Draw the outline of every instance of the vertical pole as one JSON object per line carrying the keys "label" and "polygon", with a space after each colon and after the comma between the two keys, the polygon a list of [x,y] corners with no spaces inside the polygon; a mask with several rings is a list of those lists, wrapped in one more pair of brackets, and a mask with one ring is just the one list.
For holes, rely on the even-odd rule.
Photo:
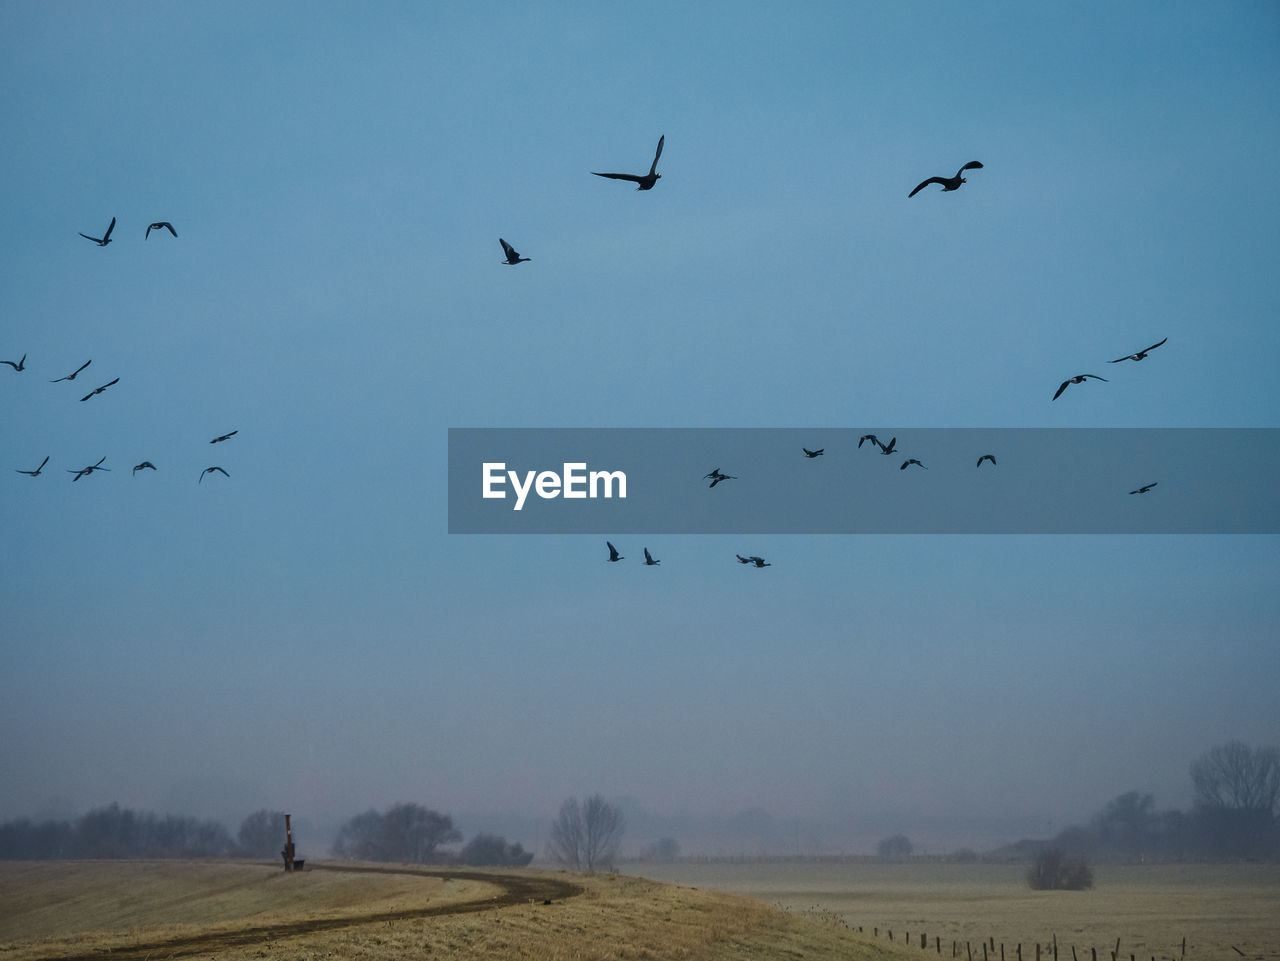
{"label": "vertical pole", "polygon": [[285,814],[286,836],[286,840],[282,855],[284,862],[285,870],[289,872],[294,871],[294,844],[291,833],[291,814]]}

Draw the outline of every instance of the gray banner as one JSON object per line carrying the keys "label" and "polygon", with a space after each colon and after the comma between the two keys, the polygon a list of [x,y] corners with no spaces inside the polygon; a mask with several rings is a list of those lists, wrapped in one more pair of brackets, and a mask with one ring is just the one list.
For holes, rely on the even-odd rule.
{"label": "gray banner", "polygon": [[[789,428],[783,429],[449,429],[449,531],[453,533],[780,533],[1280,533],[1280,429],[1096,429]],[[728,476],[712,488],[713,471]]]}

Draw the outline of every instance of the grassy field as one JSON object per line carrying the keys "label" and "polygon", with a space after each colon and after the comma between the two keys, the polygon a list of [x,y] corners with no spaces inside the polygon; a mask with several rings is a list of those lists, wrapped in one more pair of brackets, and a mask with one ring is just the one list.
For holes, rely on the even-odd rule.
{"label": "grassy field", "polygon": [[1240,961],[1240,957],[1280,961],[1280,865],[1133,864],[1095,866],[1095,888],[1084,892],[1035,892],[1025,885],[1026,864],[880,863],[867,860],[679,863],[631,865],[628,870],[666,881],[745,894],[792,912],[834,917],[869,934],[877,927],[882,942],[892,930],[898,945],[910,934],[916,959],[924,961],[919,935],[928,935],[928,955],[938,957],[934,938],[941,938],[943,958],[951,958],[952,942],[958,942],[959,957],[967,959],[966,941],[980,960],[984,940],[991,957],[999,960],[1001,944],[1009,961],[1016,961],[1016,946],[1021,942],[1024,961],[1034,961],[1037,941],[1046,959],[1055,934],[1063,961],[1070,959],[1073,945],[1081,961],[1089,961],[1091,948],[1108,961],[1119,938],[1121,960],[1180,959],[1184,936],[1190,961]]}
{"label": "grassy field", "polygon": [[981,957],[984,941],[991,960],[1016,961],[1019,943],[1026,961],[1034,961],[1037,942],[1046,961],[1056,934],[1061,960],[1090,961],[1090,947],[1107,961],[1119,938],[1121,959],[1180,961],[1183,936],[1189,961],[1280,961],[1280,865],[1134,865],[1097,867],[1097,886],[1090,892],[1032,892],[1023,881],[1024,866],[987,864],[883,864],[855,860],[632,864],[627,870],[647,877],[577,876],[555,871],[520,870],[455,872],[380,865],[355,873],[321,862],[301,874],[287,875],[277,866],[242,862],[0,862],[0,961],[41,961],[102,956],[137,961],[175,957],[215,957],[229,961],[315,959],[544,959],[548,961],[621,961],[647,959],[790,961],[795,958],[914,961],[940,957]]}
{"label": "grassy field", "polygon": [[[847,958],[857,961],[906,961],[907,949],[853,934],[831,918],[799,916],[744,897],[627,877],[584,877],[528,870],[492,872],[492,882],[411,874],[350,874],[321,869],[287,876],[279,868],[240,863],[88,862],[0,863],[0,961],[41,961],[102,956],[133,961],[174,957],[215,957],[232,961],[255,959],[463,959],[542,959],[546,961],[627,961],[631,959],[742,959]],[[514,880],[569,889],[566,897],[553,899],[510,897]],[[423,905],[434,905],[441,913],[414,912]]]}

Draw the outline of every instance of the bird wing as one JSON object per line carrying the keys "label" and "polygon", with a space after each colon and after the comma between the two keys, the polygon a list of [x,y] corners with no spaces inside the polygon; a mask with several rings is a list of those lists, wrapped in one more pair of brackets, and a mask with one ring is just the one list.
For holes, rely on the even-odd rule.
{"label": "bird wing", "polygon": [[118,383],[119,379],[118,377],[98,388],[99,391],[104,390]]}
{"label": "bird wing", "polygon": [[922,182],[911,191],[908,196],[912,197],[926,186],[934,183],[945,184],[947,179],[938,176],[934,176]]}
{"label": "bird wing", "polygon": [[652,557],[646,546],[644,549],[644,553],[646,561],[652,563]]}
{"label": "bird wing", "polygon": [[107,230],[102,239],[104,242],[109,240],[111,234],[113,230],[116,223],[116,219],[114,216],[111,221]]}
{"label": "bird wing", "polygon": [[592,172],[594,175],[612,179],[616,179],[625,180],[638,183],[642,182],[644,178],[642,176],[620,173],[602,173]]}
{"label": "bird wing", "polygon": [[1100,380],[1108,383],[1107,379],[1099,377],[1098,375],[1086,374],[1082,377],[1086,377]]}
{"label": "bird wing", "polygon": [[1126,356],[1109,361],[1107,363],[1116,363],[1128,360],[1134,359],[1137,355],[1126,355]]}
{"label": "bird wing", "polygon": [[1053,396],[1052,400],[1056,400],[1065,390],[1070,383],[1070,379],[1069,379],[1061,383],[1061,384]]}
{"label": "bird wing", "polygon": [[966,170],[973,169],[980,169],[984,166],[981,162],[975,161],[970,161],[962,166],[958,172],[957,177]]}
{"label": "bird wing", "polygon": [[1143,353],[1145,353],[1155,349],[1163,345],[1167,341],[1167,337],[1147,348]]}
{"label": "bird wing", "polygon": [[80,399],[81,402],[87,401],[91,397],[97,392],[97,390],[93,390]]}
{"label": "bird wing", "polygon": [[176,232],[171,223],[163,222],[159,225],[161,226],[169,230],[169,231],[175,238],[178,236]]}
{"label": "bird wing", "polygon": [[153,228],[155,228],[158,226],[155,224],[150,224],[147,228],[144,236],[144,240],[149,239],[149,234]]}
{"label": "bird wing", "polygon": [[518,254],[511,245],[501,238],[499,238],[500,243],[508,260],[515,260],[518,256]]}
{"label": "bird wing", "polygon": [[102,241],[98,238],[94,238],[81,232],[80,231],[79,235],[96,243],[100,243]]}
{"label": "bird wing", "polygon": [[651,177],[655,172],[658,161],[662,153],[665,139],[665,135],[661,135],[656,150],[655,156],[649,173]]}

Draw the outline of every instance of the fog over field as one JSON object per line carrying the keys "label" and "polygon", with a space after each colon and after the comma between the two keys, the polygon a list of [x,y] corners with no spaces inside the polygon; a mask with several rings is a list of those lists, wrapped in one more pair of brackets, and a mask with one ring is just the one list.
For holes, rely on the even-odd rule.
{"label": "fog over field", "polygon": [[[354,814],[408,800],[452,815],[461,831],[496,830],[539,850],[562,799],[599,792],[625,808],[630,846],[672,835],[688,854],[866,853],[897,831],[931,853],[1052,835],[1130,789],[1150,793],[1160,809],[1191,806],[1190,763],[1217,744],[1280,742],[1280,539],[1275,535],[448,534],[449,428],[813,428],[814,459],[792,450],[795,472],[887,471],[928,501],[979,476],[1047,483],[1034,464],[930,460],[919,428],[1279,428],[1280,207],[1280,10],[1274,3],[872,4],[585,6],[195,2],[177,5],[68,3],[0,5],[5,230],[0,249],[0,650],[0,818],[67,818],[105,804],[221,819],[232,828],[259,807],[291,811],[313,845]],[[1115,489],[1120,509],[1156,513],[1190,495],[1226,521],[1242,509],[1239,491],[1207,478],[1228,453],[1209,445],[1197,457],[1153,461]],[[712,449],[687,478],[714,505],[751,490],[752,465]],[[898,459],[834,444],[821,424],[897,438]],[[653,190],[591,174],[646,171],[664,137]],[[977,159],[959,190],[911,188]],[[505,266],[499,236],[531,261]],[[736,478],[707,488],[713,467]]]}

